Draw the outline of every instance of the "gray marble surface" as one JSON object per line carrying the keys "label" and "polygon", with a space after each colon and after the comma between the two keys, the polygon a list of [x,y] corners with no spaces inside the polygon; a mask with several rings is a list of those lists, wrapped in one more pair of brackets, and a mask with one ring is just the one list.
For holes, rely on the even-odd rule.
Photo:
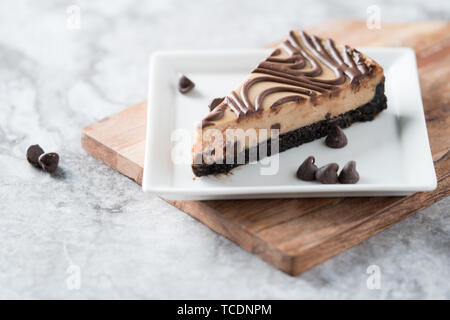
{"label": "gray marble surface", "polygon": [[[390,1],[332,1],[208,1],[30,1],[8,0],[0,2],[0,298],[290,298],[294,299],[323,298],[368,298],[381,299],[402,298],[450,298],[450,198],[444,199],[298,277],[285,275],[161,200],[142,193],[138,185],[89,156],[80,146],[80,130],[86,125],[146,98],[148,55],[156,49],[197,48],[260,47],[283,36],[291,28],[305,27],[332,18],[365,18],[367,6],[376,3],[381,8],[381,21],[407,21],[449,19],[449,1],[420,0],[390,3]],[[32,168],[23,157],[27,146],[39,142],[45,149],[60,152],[62,168],[54,177]],[[75,3],[81,11],[81,29],[67,28],[67,8]],[[368,289],[367,267],[377,265],[381,274],[380,289]]]}

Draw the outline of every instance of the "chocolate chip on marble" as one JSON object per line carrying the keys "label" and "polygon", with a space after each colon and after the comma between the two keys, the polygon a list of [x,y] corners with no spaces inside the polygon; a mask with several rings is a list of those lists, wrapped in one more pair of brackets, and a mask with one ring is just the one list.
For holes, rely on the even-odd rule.
{"label": "chocolate chip on marble", "polygon": [[327,138],[326,138],[325,142],[328,147],[335,148],[341,148],[346,146],[348,141],[346,136],[343,131],[339,126],[335,125],[333,125],[329,130]]}
{"label": "chocolate chip on marble", "polygon": [[356,169],[356,162],[354,161],[349,161],[343,168],[339,175],[338,179],[340,183],[345,184],[354,184],[358,182],[360,178],[359,174]]}
{"label": "chocolate chip on marble", "polygon": [[331,163],[326,165],[319,168],[315,173],[315,179],[323,184],[333,184],[337,183],[338,179],[337,170],[338,172],[339,167],[337,163]]}
{"label": "chocolate chip on marble", "polygon": [[209,107],[210,111],[213,111],[218,105],[222,103],[225,98],[226,97],[216,97],[218,98],[214,98],[210,103],[208,107]]}
{"label": "chocolate chip on marble", "polygon": [[184,94],[185,93],[189,92],[191,90],[195,87],[195,84],[188,78],[184,75],[183,75],[179,78],[178,87],[179,91]]}
{"label": "chocolate chip on marble", "polygon": [[315,163],[315,159],[313,156],[309,156],[300,166],[297,171],[297,177],[302,180],[307,181],[311,181],[315,180],[315,174],[318,169],[318,167],[313,163]]}
{"label": "chocolate chip on marble", "polygon": [[44,152],[44,150],[37,144],[35,145],[33,145],[29,146],[26,152],[26,157],[28,162],[32,165],[36,167],[40,168],[40,165],[38,161],[40,154],[41,156]]}
{"label": "chocolate chip on marble", "polygon": [[39,156],[38,161],[43,170],[49,173],[53,173],[57,168],[59,160],[59,155],[56,153],[52,152],[50,153],[45,153]]}

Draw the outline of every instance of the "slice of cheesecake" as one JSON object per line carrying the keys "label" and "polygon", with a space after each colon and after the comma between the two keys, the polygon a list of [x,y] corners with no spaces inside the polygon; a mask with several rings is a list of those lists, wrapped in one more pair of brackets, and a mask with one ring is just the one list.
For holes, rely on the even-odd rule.
{"label": "slice of cheesecake", "polygon": [[196,176],[225,173],[240,165],[260,159],[271,154],[289,149],[325,136],[332,125],[336,124],[342,127],[349,127],[353,122],[373,120],[376,115],[387,107],[384,91],[384,78],[383,69],[377,63],[354,48],[336,43],[330,39],[325,40],[301,31],[291,31],[288,38],[251,72],[245,80],[205,117],[197,128],[193,149],[193,171]]}

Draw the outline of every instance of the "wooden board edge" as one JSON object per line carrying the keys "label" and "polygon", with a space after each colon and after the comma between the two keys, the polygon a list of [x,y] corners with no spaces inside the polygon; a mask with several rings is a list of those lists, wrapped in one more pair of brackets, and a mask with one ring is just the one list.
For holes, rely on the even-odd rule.
{"label": "wooden board edge", "polygon": [[143,169],[136,163],[124,157],[120,154],[111,149],[94,138],[88,133],[87,126],[82,130],[81,141],[82,148],[92,156],[97,159],[101,161],[110,167],[129,178],[133,180],[140,185],[142,185]]}

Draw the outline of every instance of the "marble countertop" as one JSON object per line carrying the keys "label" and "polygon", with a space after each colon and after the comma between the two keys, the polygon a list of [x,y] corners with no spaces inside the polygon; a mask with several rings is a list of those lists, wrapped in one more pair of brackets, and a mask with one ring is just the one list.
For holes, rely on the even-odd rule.
{"label": "marble countertop", "polygon": [[[259,47],[281,37],[291,28],[306,27],[325,20],[339,18],[365,19],[370,1],[332,1],[267,1],[217,1],[199,2],[178,0],[174,1],[26,1],[8,0],[0,2],[0,298],[232,298],[282,298],[298,299],[321,298],[371,298],[378,299],[401,298],[450,298],[450,198],[444,199],[339,255],[297,277],[287,276],[158,198],[142,193],[139,186],[87,154],[80,146],[80,131],[86,125],[146,98],[148,55],[156,49],[197,48]],[[403,2],[378,1],[382,21],[449,20],[449,1],[415,1]],[[33,168],[24,160],[26,146],[39,142],[46,150],[60,153],[62,170],[54,177]],[[368,269],[377,271],[380,286],[371,285]]]}

